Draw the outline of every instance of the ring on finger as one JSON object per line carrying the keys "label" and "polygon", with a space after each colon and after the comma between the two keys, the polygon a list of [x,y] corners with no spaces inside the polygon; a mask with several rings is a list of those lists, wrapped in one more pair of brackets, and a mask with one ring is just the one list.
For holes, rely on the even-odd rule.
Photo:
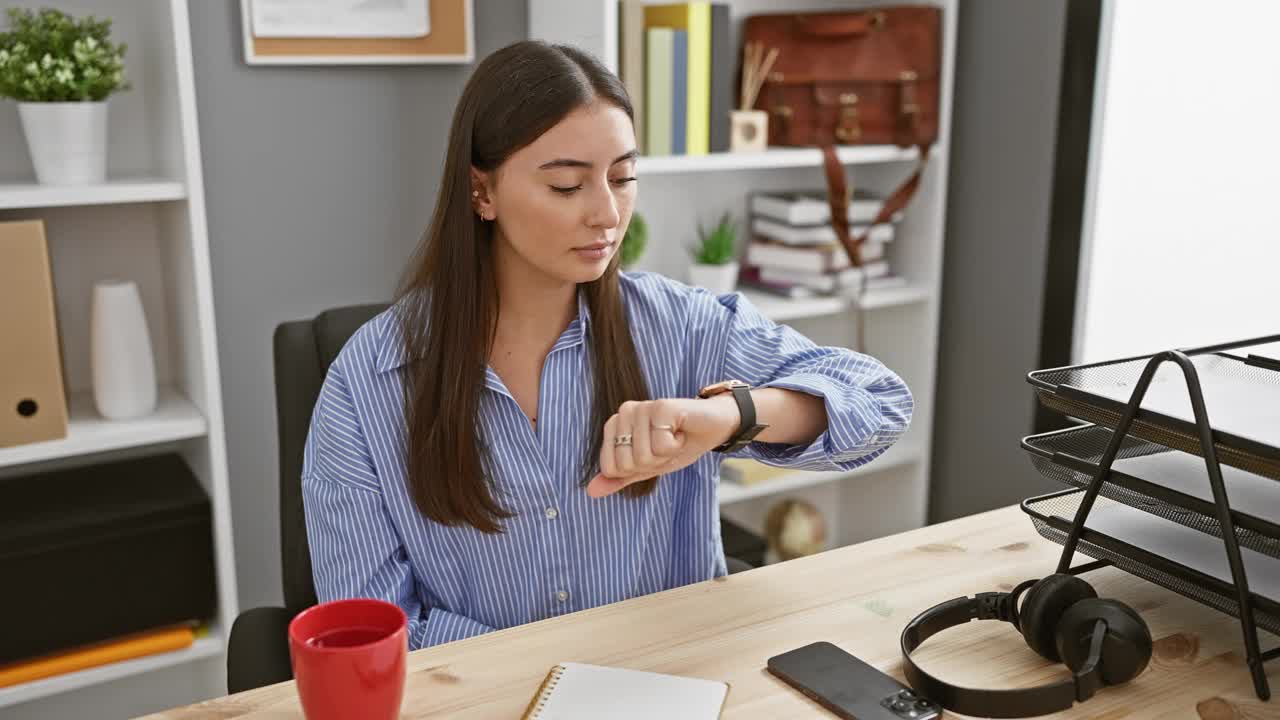
{"label": "ring on finger", "polygon": [[633,436],[630,432],[626,434],[621,434],[614,437],[614,446],[632,446]]}

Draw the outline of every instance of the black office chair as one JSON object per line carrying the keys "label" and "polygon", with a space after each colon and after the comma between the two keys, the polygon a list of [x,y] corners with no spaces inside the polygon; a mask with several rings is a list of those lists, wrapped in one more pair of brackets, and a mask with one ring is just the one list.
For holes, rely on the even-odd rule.
{"label": "black office chair", "polygon": [[[287,636],[288,623],[298,613],[318,602],[314,587],[301,492],[301,475],[304,449],[314,406],[329,366],[350,337],[360,326],[387,308],[384,303],[330,309],[312,319],[282,323],[276,329],[273,340],[274,367],[279,454],[280,532],[284,607],[261,607],[242,612],[236,619],[230,633],[227,656],[227,686],[230,694],[292,679]],[[730,574],[750,569],[752,565],[732,556],[726,558]]]}
{"label": "black office chair", "polygon": [[284,607],[259,607],[241,613],[232,626],[227,653],[227,686],[230,694],[292,679],[287,636],[288,623],[297,613],[317,603],[306,533],[301,492],[301,475],[304,449],[314,405],[331,362],[353,333],[363,324],[387,308],[383,303],[332,309],[317,315],[314,319],[281,323],[274,332],[273,347],[279,459],[279,514]]}

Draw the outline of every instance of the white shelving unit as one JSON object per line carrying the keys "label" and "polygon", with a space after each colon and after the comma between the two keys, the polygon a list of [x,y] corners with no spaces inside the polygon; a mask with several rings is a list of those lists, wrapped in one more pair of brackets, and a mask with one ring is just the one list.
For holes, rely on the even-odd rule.
{"label": "white shelving unit", "polygon": [[0,449],[0,467],[9,467],[160,444],[206,436],[209,424],[199,409],[179,391],[167,387],[160,389],[156,410],[148,416],[132,420],[118,421],[104,420],[94,408],[91,394],[87,392],[76,393],[69,398],[69,423],[67,437],[59,440],[33,443]]}
{"label": "white shelving unit", "polygon": [[[868,292],[861,314],[854,311],[850,299],[841,297],[788,300],[750,291],[743,294],[773,320],[788,323],[820,344],[853,347],[858,316],[865,317],[866,351],[903,376],[914,394],[916,407],[912,428],[905,438],[885,455],[851,473],[795,473],[746,488],[725,482],[720,485],[722,515],[759,532],[768,507],[784,495],[806,498],[824,510],[833,547],[925,525],[938,343],[938,331],[957,0],[934,0],[944,10],[943,56],[939,141],[932,147],[925,176],[887,252],[893,269],[907,279],[908,286]],[[728,209],[743,228],[747,196],[750,191],[825,188],[821,154],[816,148],[771,148],[763,152],[678,156],[642,157],[638,163],[639,191],[638,210],[649,224],[650,243],[637,267],[684,280],[689,259],[684,248],[693,242],[698,224],[708,225]],[[530,37],[575,45],[592,53],[617,71],[619,13],[616,0],[528,0]],[[874,145],[840,147],[838,153],[853,186],[888,192],[910,175],[919,157],[916,150]],[[723,0],[731,9],[730,43],[741,48],[741,20],[748,15],[767,12],[856,9],[877,4],[860,0]]]}
{"label": "white shelving unit", "polygon": [[[71,418],[65,439],[0,449],[0,476],[11,479],[49,469],[162,451],[180,452],[211,498],[217,587],[217,615],[203,619],[208,630],[188,648],[0,689],[0,717],[38,718],[132,716],[225,693],[225,636],[238,612],[233,558],[226,454],[188,13],[186,0],[94,0],[90,7],[78,0],[19,0],[18,5],[58,7],[79,16],[89,13],[113,20],[113,38],[128,43],[126,74],[134,87],[109,99],[108,181],[86,187],[47,187],[36,184],[14,102],[0,102],[0,220],[41,219],[45,224],[56,294],[56,308]],[[88,358],[90,298],[94,282],[108,277],[138,282],[149,325],[161,389],[157,410],[145,419],[117,422],[103,420],[93,408]],[[85,612],[92,612],[93,597],[85,597]],[[22,578],[7,578],[18,589]]]}
{"label": "white shelving unit", "polygon": [[[761,152],[741,153],[717,153],[698,156],[645,156],[638,161],[637,166],[639,174],[664,174],[709,171],[719,171],[805,167],[820,167],[822,163],[821,151],[815,148],[771,148]],[[860,164],[914,160],[920,155],[915,148],[901,148],[889,145],[843,146],[837,149],[837,156],[844,164]]]}
{"label": "white shelving unit", "polygon": [[[853,309],[858,304],[854,298],[839,296],[824,296],[800,299],[788,299],[749,289],[741,291],[763,314],[776,322],[784,322],[844,313]],[[867,291],[861,306],[865,310],[875,310],[912,304],[927,301],[931,295],[926,287],[909,286]]]}
{"label": "white shelving unit", "polygon": [[848,472],[795,472],[750,485],[741,485],[726,481],[721,483],[719,491],[719,505],[724,506],[828,483],[846,481],[858,477],[917,462],[922,459],[923,453],[921,449],[910,444],[896,444],[872,462]]}
{"label": "white shelving unit", "polygon": [[92,205],[171,201],[185,199],[187,190],[182,182],[141,178],[130,180],[110,180],[100,185],[77,187],[44,186],[34,183],[22,183],[0,184],[0,210],[43,207],[85,206]]}
{"label": "white shelving unit", "polygon": [[225,651],[225,644],[221,638],[207,637],[197,639],[190,648],[111,664],[74,673],[47,678],[0,690],[0,702],[5,706],[14,705],[120,679],[196,661],[219,657]]}

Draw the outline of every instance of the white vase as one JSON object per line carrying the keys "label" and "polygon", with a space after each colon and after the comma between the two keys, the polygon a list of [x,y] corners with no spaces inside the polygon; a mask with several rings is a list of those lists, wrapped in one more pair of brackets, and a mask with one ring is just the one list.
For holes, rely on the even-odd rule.
{"label": "white vase", "polygon": [[147,324],[137,285],[128,281],[106,281],[95,284],[92,298],[91,319],[91,360],[94,402],[99,413],[109,420],[123,420],[147,415],[154,410],[157,400],[157,385],[153,353]]}
{"label": "white vase", "polygon": [[725,294],[733,292],[736,288],[739,269],[739,264],[735,261],[720,265],[711,265],[692,263],[689,269],[689,276],[690,284],[703,287],[717,294]]}
{"label": "white vase", "polygon": [[21,121],[38,182],[47,185],[81,185],[99,183],[105,181],[107,132],[107,101],[93,102],[18,102]]}

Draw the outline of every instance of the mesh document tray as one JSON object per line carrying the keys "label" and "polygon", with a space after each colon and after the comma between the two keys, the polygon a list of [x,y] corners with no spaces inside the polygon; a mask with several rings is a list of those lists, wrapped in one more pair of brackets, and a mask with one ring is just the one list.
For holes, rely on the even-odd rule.
{"label": "mesh document tray", "polygon": [[[1077,547],[1079,552],[1096,559],[1109,561],[1118,568],[1238,618],[1239,604],[1222,543],[1203,534],[1099,496],[1092,509]],[[1274,633],[1280,633],[1280,580],[1280,561],[1241,548],[1256,625]],[[1021,507],[1031,518],[1038,534],[1058,544],[1064,545],[1084,490],[1070,489],[1024,500]],[[1107,532],[1097,529],[1105,519]]]}
{"label": "mesh document tray", "polygon": [[[1203,391],[1209,421],[1212,426],[1215,449],[1221,463],[1274,479],[1280,479],[1280,373],[1272,361],[1253,357],[1246,359],[1224,353],[1192,356]],[[1033,371],[1027,375],[1042,403],[1052,410],[1110,428],[1117,427],[1134,388],[1149,358],[1144,357],[1103,363]],[[1128,434],[1175,449],[1199,455],[1201,449],[1184,374],[1176,364],[1167,361],[1158,368]]]}
{"label": "mesh document tray", "polygon": [[[1204,459],[1127,435],[1122,443],[1107,480],[1101,485],[1100,494],[1113,500],[1220,538],[1222,533]],[[1280,482],[1222,465],[1223,479],[1240,546],[1280,558]],[[1046,477],[1079,488],[1086,488],[1090,483],[1114,432],[1104,427],[1089,425],[1026,437],[1021,445],[1031,456],[1033,464]]]}

